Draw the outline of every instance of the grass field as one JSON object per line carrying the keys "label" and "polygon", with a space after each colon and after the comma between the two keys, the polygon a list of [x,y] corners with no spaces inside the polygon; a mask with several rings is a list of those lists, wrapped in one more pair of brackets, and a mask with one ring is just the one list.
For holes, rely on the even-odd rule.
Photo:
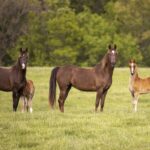
{"label": "grass field", "polygon": [[[57,109],[53,111],[49,110],[48,99],[49,77],[51,72],[50,68],[42,67],[41,68],[35,67],[29,69],[28,67],[27,78],[33,80],[35,84],[36,90],[33,102],[33,113],[21,113],[21,109],[20,104],[16,113],[12,113],[12,102],[11,93],[5,93],[0,91],[0,150],[71,150],[142,150],[150,150],[150,95],[142,95],[139,100],[138,110],[137,114],[132,112],[131,101],[131,97],[128,88],[129,72],[129,68],[118,68],[114,70],[113,83],[106,98],[105,105],[103,113],[99,112],[95,114],[94,110],[95,98],[96,92],[82,92],[75,89],[71,90],[65,104],[65,113],[63,114],[59,112],[57,103]],[[140,68],[139,70],[142,77],[150,76],[150,69],[146,68]]]}

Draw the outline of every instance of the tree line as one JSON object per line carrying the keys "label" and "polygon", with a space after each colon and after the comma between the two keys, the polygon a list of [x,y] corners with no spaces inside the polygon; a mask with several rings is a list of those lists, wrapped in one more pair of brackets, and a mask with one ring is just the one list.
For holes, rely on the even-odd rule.
{"label": "tree line", "polygon": [[34,66],[40,66],[47,65],[51,66],[69,64],[73,64],[83,66],[91,66],[96,64],[102,57],[106,51],[108,44],[113,43],[117,44],[119,56],[117,66],[126,66],[130,58],[134,58],[140,64],[144,66],[150,66],[150,31],[149,27],[150,23],[150,1],[144,0],[137,1],[133,0],[91,0],[93,1],[85,0],[9,0],[0,0],[0,65],[10,65],[17,59],[18,53],[18,49],[21,47],[28,47],[29,51],[29,65]]}

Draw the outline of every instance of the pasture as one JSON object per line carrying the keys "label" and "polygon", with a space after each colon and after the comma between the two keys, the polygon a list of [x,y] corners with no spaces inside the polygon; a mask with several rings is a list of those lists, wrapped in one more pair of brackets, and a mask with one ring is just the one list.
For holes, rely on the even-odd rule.
{"label": "pasture", "polygon": [[[51,70],[49,67],[29,67],[27,71],[27,78],[32,79],[35,85],[35,95],[33,99],[33,113],[21,113],[21,108],[20,104],[16,113],[12,112],[12,102],[11,93],[8,93],[0,91],[0,150],[39,150],[80,150],[150,150],[150,95],[141,95],[139,99],[138,108],[138,113],[132,113],[131,96],[128,88],[129,78],[129,68],[115,68],[113,78],[113,83],[106,97],[104,109],[104,112],[94,112],[95,106],[95,102],[96,92],[82,92],[72,88],[66,101],[64,106],[65,112],[63,115],[58,109],[58,102],[54,111],[50,110],[48,100],[49,79]],[[142,77],[150,76],[150,69],[146,68],[139,68],[139,75]],[[58,90],[57,92],[57,98],[58,96]]]}

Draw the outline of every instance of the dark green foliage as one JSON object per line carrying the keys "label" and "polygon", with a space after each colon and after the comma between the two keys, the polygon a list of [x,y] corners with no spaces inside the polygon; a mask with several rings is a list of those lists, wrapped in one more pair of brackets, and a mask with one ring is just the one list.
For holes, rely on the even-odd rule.
{"label": "dark green foliage", "polygon": [[0,0],[0,64],[6,64],[11,63],[12,60],[10,55],[10,51],[11,47],[15,46],[16,42],[16,41],[22,34],[26,33],[27,17],[29,10],[28,1],[20,0]]}
{"label": "dark green foliage", "polygon": [[[29,65],[39,65],[37,66],[48,65],[52,66],[56,65],[73,64],[84,66],[91,66],[96,64],[102,57],[107,50],[108,44],[115,43],[118,47],[119,56],[117,66],[127,66],[130,58],[135,58],[137,62],[143,65],[150,65],[150,48],[149,43],[150,35],[149,24],[150,12],[149,14],[150,6],[149,1],[145,0],[138,1],[110,0],[103,1],[99,0],[88,1],[88,0],[38,0],[31,0],[22,4],[15,1],[14,4],[19,10],[23,7],[25,9],[23,14],[19,21],[15,24],[10,24],[10,27],[13,29],[8,39],[6,35],[5,38],[1,38],[0,55],[0,61],[4,64],[12,64],[11,60],[15,60],[18,55],[18,49],[21,47],[28,47],[30,54]],[[0,33],[5,33],[4,27],[8,29],[8,24],[5,24],[2,31],[3,16],[1,16],[0,20],[2,20],[0,24]],[[6,12],[5,22],[10,19],[10,14]],[[18,17],[12,13],[13,18]],[[8,4],[13,2],[13,0],[7,2]],[[0,11],[4,12],[1,7]]]}

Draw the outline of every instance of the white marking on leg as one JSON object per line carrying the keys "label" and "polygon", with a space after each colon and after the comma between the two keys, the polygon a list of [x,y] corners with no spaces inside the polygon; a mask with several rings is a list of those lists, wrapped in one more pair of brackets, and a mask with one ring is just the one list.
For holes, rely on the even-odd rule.
{"label": "white marking on leg", "polygon": [[136,113],[137,111],[137,100],[135,100],[134,107],[135,105],[134,110]]}
{"label": "white marking on leg", "polygon": [[31,106],[29,110],[31,114],[33,111],[32,107]]}

